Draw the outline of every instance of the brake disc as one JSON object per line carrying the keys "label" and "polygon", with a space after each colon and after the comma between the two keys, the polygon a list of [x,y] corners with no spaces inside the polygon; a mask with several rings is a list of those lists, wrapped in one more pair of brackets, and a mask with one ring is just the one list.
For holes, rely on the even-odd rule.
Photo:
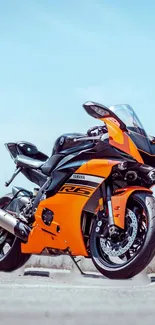
{"label": "brake disc", "polygon": [[[136,238],[138,229],[138,223],[136,215],[131,210],[127,209],[127,213],[125,217],[127,221],[128,217],[130,220],[130,224],[129,226],[126,230],[126,238],[124,243],[124,241],[122,242],[113,243],[111,239],[109,240],[106,239],[108,238],[100,238],[100,242],[101,248],[105,254],[109,255],[110,256],[117,257],[122,255],[126,253],[130,248],[133,244]],[[128,232],[129,229],[130,227],[130,232]]]}

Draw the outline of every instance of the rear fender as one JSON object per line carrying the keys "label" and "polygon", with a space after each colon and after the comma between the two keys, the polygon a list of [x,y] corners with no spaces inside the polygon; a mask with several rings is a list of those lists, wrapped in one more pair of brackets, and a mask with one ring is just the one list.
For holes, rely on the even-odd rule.
{"label": "rear fender", "polygon": [[139,191],[137,192],[143,191],[144,193],[144,191],[152,194],[153,193],[150,189],[143,187],[131,186],[133,187],[129,187],[122,189],[118,190],[114,193],[119,193],[111,197],[112,208],[113,212],[114,220],[114,224],[119,227],[123,229],[124,229],[125,225],[125,213],[127,202],[132,193]]}

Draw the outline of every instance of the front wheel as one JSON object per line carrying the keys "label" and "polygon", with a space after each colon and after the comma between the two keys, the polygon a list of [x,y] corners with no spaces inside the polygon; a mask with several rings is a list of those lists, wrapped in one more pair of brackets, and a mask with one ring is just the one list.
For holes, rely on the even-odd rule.
{"label": "front wheel", "polygon": [[107,278],[116,279],[125,279],[130,278],[136,275],[146,268],[146,267],[151,261],[155,254],[155,200],[152,195],[146,192],[136,192],[131,195],[127,202],[125,220],[125,229],[119,232],[118,235],[113,238],[109,236],[109,233],[104,231],[108,226],[107,221],[101,220],[99,221],[95,220],[93,224],[90,236],[90,252],[92,260],[97,269]]}

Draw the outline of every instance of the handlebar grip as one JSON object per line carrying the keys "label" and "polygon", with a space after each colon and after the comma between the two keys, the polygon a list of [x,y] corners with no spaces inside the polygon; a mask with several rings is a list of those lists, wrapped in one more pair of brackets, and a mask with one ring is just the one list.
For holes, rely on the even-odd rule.
{"label": "handlebar grip", "polygon": [[89,135],[90,136],[92,131],[93,131],[99,128],[98,126],[95,126],[91,128],[87,131],[87,135]]}

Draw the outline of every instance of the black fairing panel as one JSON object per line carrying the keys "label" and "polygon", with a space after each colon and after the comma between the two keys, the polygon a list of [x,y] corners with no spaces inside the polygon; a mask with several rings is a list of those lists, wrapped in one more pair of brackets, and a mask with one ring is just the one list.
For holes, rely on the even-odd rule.
{"label": "black fairing panel", "polygon": [[[57,138],[57,139],[54,144],[52,154],[65,154],[65,155],[76,152],[81,150],[85,150],[90,148],[93,147],[94,144],[93,140],[89,141],[86,141],[82,140],[77,142],[73,142],[73,139],[79,136],[84,136],[83,134],[79,133],[67,133],[69,134],[64,134]],[[69,142],[68,140],[69,138]]]}
{"label": "black fairing panel", "polygon": [[155,144],[150,144],[152,154],[155,156]]}
{"label": "black fairing panel", "polygon": [[48,198],[54,195],[58,192],[61,187],[70,176],[74,173],[75,169],[71,168],[64,171],[60,171],[55,169],[52,173],[52,181],[49,187],[47,188],[46,193],[46,197]]}
{"label": "black fairing panel", "polygon": [[65,166],[72,165],[75,163],[80,167],[81,165],[82,164],[91,159],[107,159],[105,158],[113,159],[128,160],[126,159],[132,160],[130,159],[134,160],[133,158],[128,155],[123,152],[122,152],[109,144],[108,142],[104,141],[104,143],[99,142],[92,148],[79,154],[74,156],[70,161],[68,161],[59,167],[59,164],[57,168],[62,170],[63,169],[67,167]]}
{"label": "black fairing panel", "polygon": [[37,170],[31,169],[22,169],[22,174],[33,183],[37,184],[39,187],[43,186],[43,185],[47,179],[47,176],[43,174]]}
{"label": "black fairing panel", "polygon": [[129,137],[130,135],[130,137],[137,147],[137,148],[142,150],[150,154],[152,153],[151,150],[150,142],[148,138],[143,136],[139,134],[134,132],[130,132]]}
{"label": "black fairing panel", "polygon": [[139,151],[139,152],[145,164],[150,166],[154,168],[155,166],[155,155],[150,155],[147,153],[140,150]]}
{"label": "black fairing panel", "polygon": [[141,135],[137,133],[131,131],[130,136],[132,140],[136,145],[143,160],[145,164],[149,165],[153,167],[155,167],[155,144],[151,144],[150,140],[148,138]]}
{"label": "black fairing panel", "polygon": [[74,156],[59,167],[54,169],[51,174],[52,178],[52,181],[50,185],[46,191],[47,198],[52,196],[56,194],[58,192],[61,187],[69,178],[81,165],[89,160],[91,156],[89,156],[85,157],[85,160],[81,159],[82,158],[82,154],[78,155],[72,155]]}
{"label": "black fairing panel", "polygon": [[105,159],[107,158],[116,160],[117,159],[120,161],[125,160],[125,161],[129,159],[131,162],[132,158],[133,157],[125,156],[123,157],[122,153],[118,151],[108,143],[98,143],[91,151],[91,149],[87,151],[81,153],[77,155],[73,156],[73,158],[67,161],[63,164],[54,169],[52,173],[52,182],[46,192],[47,198],[54,195],[58,192],[61,187],[78,168],[83,164],[87,162],[91,159]]}

